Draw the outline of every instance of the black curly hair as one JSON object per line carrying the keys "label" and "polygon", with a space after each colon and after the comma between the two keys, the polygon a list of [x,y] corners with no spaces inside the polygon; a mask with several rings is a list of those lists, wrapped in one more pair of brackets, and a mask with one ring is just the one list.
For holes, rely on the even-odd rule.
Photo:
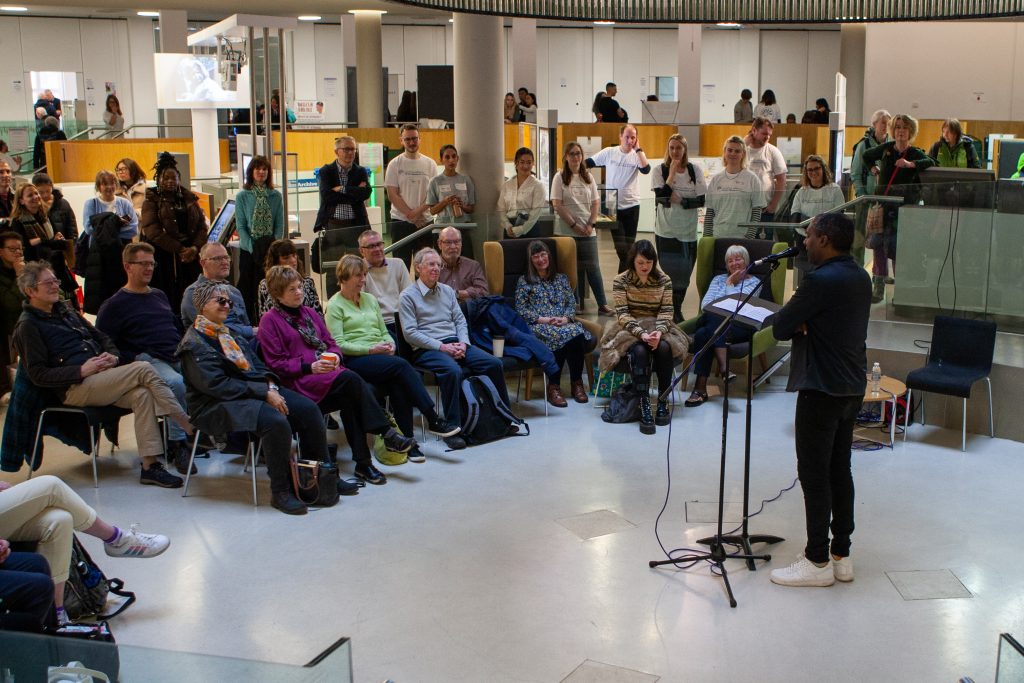
{"label": "black curly hair", "polygon": [[153,168],[154,172],[154,176],[158,181],[163,172],[168,169],[173,169],[180,176],[180,172],[178,168],[177,162],[173,154],[165,151],[160,153]]}

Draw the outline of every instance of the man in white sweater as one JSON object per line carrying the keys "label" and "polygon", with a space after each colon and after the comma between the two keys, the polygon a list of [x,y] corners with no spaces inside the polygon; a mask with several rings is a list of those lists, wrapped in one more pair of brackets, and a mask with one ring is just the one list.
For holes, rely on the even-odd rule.
{"label": "man in white sweater", "polygon": [[374,230],[367,230],[360,234],[358,241],[360,254],[369,265],[364,289],[378,300],[386,327],[397,342],[397,328],[395,320],[398,310],[400,293],[413,283],[407,266],[400,258],[386,258],[384,251],[384,242],[382,236]]}

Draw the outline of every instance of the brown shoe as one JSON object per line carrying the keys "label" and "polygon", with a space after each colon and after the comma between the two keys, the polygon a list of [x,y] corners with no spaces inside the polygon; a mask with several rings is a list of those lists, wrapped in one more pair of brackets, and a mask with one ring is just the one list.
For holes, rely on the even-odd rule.
{"label": "brown shoe", "polygon": [[571,389],[572,396],[577,403],[586,403],[589,401],[587,392],[581,379],[576,381],[572,382]]}
{"label": "brown shoe", "polygon": [[567,402],[563,396],[558,385],[549,384],[547,388],[547,400],[552,406],[563,408],[568,406]]}

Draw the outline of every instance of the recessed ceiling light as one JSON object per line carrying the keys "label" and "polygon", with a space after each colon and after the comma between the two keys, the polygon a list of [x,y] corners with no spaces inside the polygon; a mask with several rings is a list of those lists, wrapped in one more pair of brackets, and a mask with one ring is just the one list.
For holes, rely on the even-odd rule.
{"label": "recessed ceiling light", "polygon": [[301,15],[296,18],[301,21],[319,21],[323,18],[319,15]]}
{"label": "recessed ceiling light", "polygon": [[741,24],[732,22],[721,22],[716,24],[717,27],[724,28],[741,28]]}
{"label": "recessed ceiling light", "polygon": [[610,25],[614,25],[616,23],[613,21],[594,21],[593,23],[596,25],[606,26]]}
{"label": "recessed ceiling light", "polygon": [[349,10],[349,13],[357,15],[360,14],[371,14],[382,15],[387,13],[387,11],[377,10]]}
{"label": "recessed ceiling light", "polygon": [[161,12],[156,11],[138,11],[136,16],[145,17],[159,17]]}
{"label": "recessed ceiling light", "polygon": [[20,6],[0,6],[0,11],[15,12],[27,12],[29,8]]}

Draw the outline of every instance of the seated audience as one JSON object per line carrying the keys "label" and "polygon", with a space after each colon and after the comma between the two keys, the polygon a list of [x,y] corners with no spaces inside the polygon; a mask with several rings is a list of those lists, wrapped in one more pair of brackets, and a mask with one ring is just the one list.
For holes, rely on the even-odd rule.
{"label": "seated audience", "polygon": [[[298,254],[293,242],[289,239],[281,239],[273,242],[267,250],[263,267],[264,272],[275,266],[288,266],[296,270],[302,275],[303,299],[302,305],[312,308],[322,317],[323,310],[315,284],[311,277],[306,276],[298,261]],[[259,283],[257,289],[258,302],[257,307],[257,321],[261,320],[263,315],[274,306],[274,301],[268,290],[268,284],[266,279],[262,279]]]}
{"label": "seated audience", "polygon": [[73,243],[60,232],[55,232],[50,223],[40,194],[34,185],[26,183],[19,186],[15,192],[13,208],[10,221],[11,229],[23,237],[25,261],[45,261],[60,280],[60,299],[69,301],[74,308],[78,309],[77,291],[78,285],[67,265],[66,255],[73,247]]}
{"label": "seated audience", "polygon": [[[396,341],[386,326],[378,303],[374,296],[364,291],[368,268],[365,260],[353,255],[345,255],[339,263],[336,272],[341,289],[328,300],[326,319],[327,328],[344,356],[346,366],[390,398],[391,409],[401,433],[410,436],[414,433],[413,410],[414,405],[428,421],[428,430],[443,437],[453,436],[460,431],[459,425],[445,421],[437,415],[434,404],[424,386],[420,374],[403,358],[396,354]],[[413,446],[408,455],[410,462],[423,462],[425,458],[418,446]]]}
{"label": "seated audience", "polygon": [[173,309],[178,310],[187,299],[184,295],[185,289],[196,280],[200,273],[200,265],[197,261],[199,251],[207,242],[207,222],[194,193],[180,184],[180,176],[174,157],[166,152],[160,154],[154,169],[157,186],[147,189],[139,221],[143,240],[156,246],[157,269],[154,275],[153,286],[165,292]]}
{"label": "seated audience", "polygon": [[225,324],[235,339],[247,345],[252,345],[256,338],[257,328],[251,325],[246,313],[244,300],[240,292],[226,281],[231,269],[230,258],[225,247],[218,243],[206,243],[199,252],[199,261],[202,268],[202,273],[193,285],[189,286],[185,291],[180,309],[182,321],[185,329],[192,326],[198,313],[193,304],[192,293],[197,286],[211,282],[223,285],[232,304],[227,313]]}
{"label": "seated audience", "polygon": [[400,259],[385,257],[383,238],[377,231],[367,230],[358,237],[359,251],[368,264],[365,286],[366,292],[374,296],[380,307],[385,325],[397,343],[397,330],[396,317],[398,313],[400,293],[413,283],[406,263]]}
{"label": "seated audience", "polygon": [[592,337],[575,318],[576,300],[566,275],[555,271],[551,263],[551,253],[546,243],[538,240],[530,243],[528,248],[529,256],[528,272],[518,280],[515,292],[515,310],[527,321],[533,334],[554,352],[558,372],[548,376],[547,399],[550,404],[559,407],[567,407],[567,402],[561,392],[561,374],[563,365],[568,361],[571,384],[571,394],[577,403],[588,403],[587,393],[582,380],[585,352]]}
{"label": "seated audience", "polygon": [[0,397],[4,397],[12,389],[10,373],[5,370],[15,359],[11,357],[11,348],[10,341],[16,324],[22,312],[24,298],[17,284],[17,278],[24,266],[24,250],[21,236],[11,231],[0,232]]}
{"label": "seated audience", "polygon": [[55,233],[59,232],[72,241],[77,240],[79,234],[77,219],[71,205],[63,196],[62,192],[54,187],[52,179],[45,173],[35,173],[32,178],[32,183],[40,194],[52,228]]}
{"label": "seated audience", "polygon": [[454,145],[446,144],[440,149],[440,159],[443,166],[443,172],[432,179],[428,187],[427,202],[430,206],[430,213],[435,216],[434,221],[440,225],[472,222],[476,201],[475,187],[472,178],[457,171],[459,156]]}
{"label": "seated audience", "polygon": [[40,554],[28,552],[12,552],[8,541],[0,537],[0,602],[3,606],[0,616],[0,631],[43,632],[44,628],[57,626],[54,604],[55,589],[49,565]]}
{"label": "seated audience", "polygon": [[463,242],[461,233],[456,227],[446,227],[440,232],[438,238],[442,261],[442,268],[439,281],[449,286],[455,291],[460,302],[488,295],[488,287],[486,277],[482,267],[476,260],[461,256]]}
{"label": "seated audience", "polygon": [[688,339],[672,322],[672,282],[658,267],[658,256],[654,246],[649,240],[641,239],[634,242],[626,256],[630,267],[613,280],[613,297],[617,318],[607,326],[601,342],[599,365],[602,371],[611,371],[625,357],[628,361],[635,391],[639,392],[641,412],[640,431],[645,434],[654,434],[657,426],[669,425],[670,416],[667,401],[658,399],[656,412],[653,416],[648,395],[652,362],[658,378],[659,393],[670,387],[674,363],[685,358],[688,348]]}
{"label": "seated audience", "polygon": [[[450,423],[461,424],[460,387],[464,370],[473,375],[487,375],[504,401],[509,402],[501,360],[469,344],[469,333],[465,318],[459,307],[457,295],[452,288],[440,282],[442,259],[434,249],[425,248],[416,253],[413,262],[419,279],[402,292],[400,299],[400,318],[403,336],[413,349],[413,364],[433,373],[441,390],[445,419]],[[467,442],[458,435],[446,437],[445,442],[452,449],[465,448]]]}
{"label": "seated audience", "polygon": [[367,433],[381,435],[390,450],[407,452],[417,445],[413,438],[402,435],[395,429],[374,396],[372,388],[356,373],[349,370],[341,364],[342,353],[329,331],[320,313],[303,304],[303,277],[290,266],[275,266],[268,270],[267,284],[275,304],[261,320],[258,336],[262,355],[268,367],[288,387],[317,403],[324,414],[338,411],[353,455],[356,477],[372,484],[385,484],[387,478],[374,466],[367,443]]}
{"label": "seated audience", "polygon": [[0,159],[0,219],[10,217],[14,206],[13,177],[12,166],[6,161]]}
{"label": "seated audience", "polygon": [[[81,532],[103,541],[106,555],[113,557],[149,558],[161,555],[171,543],[166,536],[142,533],[133,528],[124,530],[106,522],[74,491],[60,479],[54,476],[44,475],[13,485],[0,481],[0,539],[19,542],[37,542],[36,552],[46,560],[54,587],[52,597],[56,612],[57,622],[63,624],[69,621],[63,609],[65,583],[68,578],[74,532]],[[5,598],[3,609],[8,606]]]}
{"label": "seated audience", "polygon": [[[293,432],[298,436],[303,459],[322,461],[327,459],[326,432],[322,415],[316,404],[301,394],[278,386],[278,379],[263,363],[246,342],[238,343],[225,323],[234,303],[227,286],[217,281],[196,282],[191,292],[192,308],[197,312],[193,323],[186,331],[177,351],[186,385],[188,408],[197,428],[220,438],[230,432],[248,432],[261,441],[270,480],[273,507],[287,514],[305,515],[308,507],[294,496],[289,464]],[[339,493],[350,493],[350,485],[339,482]]]}
{"label": "seated audience", "polygon": [[119,196],[125,198],[132,202],[137,215],[141,215],[141,210],[146,194],[146,174],[136,161],[129,158],[122,158],[115,166],[115,174],[117,178],[117,186],[114,192]]}
{"label": "seated audience", "polygon": [[[685,407],[697,407],[708,401],[707,382],[710,374],[713,358],[717,358],[720,372],[724,381],[732,381],[736,375],[724,376],[727,362],[727,344],[749,342],[753,335],[753,330],[744,326],[732,325],[724,336],[717,340],[713,346],[714,354],[707,352],[698,357],[694,363],[695,381],[693,391],[685,403]],[[749,293],[760,280],[746,271],[751,259],[748,252],[742,245],[733,245],[726,250],[725,260],[728,273],[718,275],[713,278],[701,303],[701,309],[724,296]],[[704,311],[698,323],[698,328],[694,335],[693,348],[696,353],[710,340],[712,335],[722,321],[723,317]]]}
{"label": "seated audience", "polygon": [[[180,363],[175,355],[182,336],[181,321],[171,308],[165,293],[149,286],[155,269],[154,247],[146,243],[131,243],[123,249],[122,268],[127,274],[127,284],[111,296],[100,308],[96,320],[96,328],[106,334],[120,351],[124,362],[147,361],[170,388],[180,405],[185,406],[185,388]],[[179,473],[186,474],[190,456],[185,431],[172,421],[168,426],[169,442],[169,453]]]}
{"label": "seated audience", "polygon": [[524,237],[535,237],[533,230],[541,214],[547,203],[544,185],[533,175],[534,155],[530,148],[522,147],[516,151],[514,159],[516,174],[502,185],[497,205],[498,219],[505,237],[511,238]]}
{"label": "seated audience", "polygon": [[165,471],[158,458],[165,453],[157,416],[168,416],[189,434],[192,430],[189,420],[167,385],[149,363],[139,362],[120,364],[120,352],[107,336],[59,300],[58,281],[48,263],[28,262],[17,280],[27,302],[14,334],[14,342],[29,380],[37,387],[54,391],[62,402],[70,406],[116,406],[132,410],[138,451],[142,464],[140,483],[170,488],[181,487],[183,480]]}

